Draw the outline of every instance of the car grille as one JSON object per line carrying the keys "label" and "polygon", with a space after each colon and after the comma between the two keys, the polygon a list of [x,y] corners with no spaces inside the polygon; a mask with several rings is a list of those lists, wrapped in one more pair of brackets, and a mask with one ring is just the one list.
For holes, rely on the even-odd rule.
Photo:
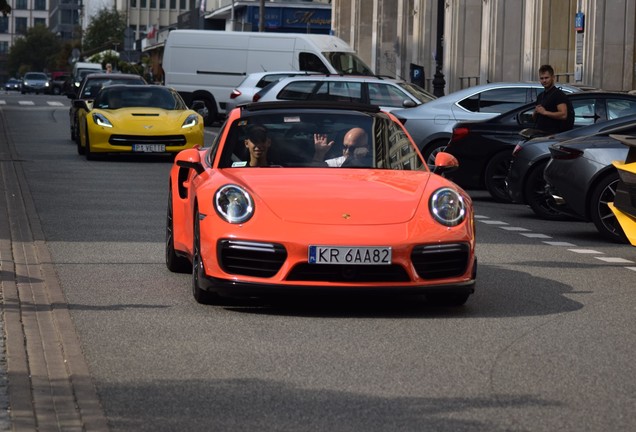
{"label": "car grille", "polygon": [[219,264],[224,272],[236,275],[241,275],[259,277],[272,277],[278,272],[287,258],[287,253],[283,245],[272,243],[261,243],[244,241],[228,240],[221,240],[218,244],[218,250]]}
{"label": "car grille", "polygon": [[465,273],[469,263],[470,247],[467,243],[460,243],[458,244],[421,245],[414,248],[411,255],[411,259],[416,271],[421,278],[426,279],[435,279],[459,276]]}
{"label": "car grille", "polygon": [[403,267],[399,265],[359,265],[361,266],[347,265],[321,264],[320,265],[303,263],[295,266],[287,277],[287,280],[294,281],[311,281],[334,282],[408,282],[410,279],[407,273]]}
{"label": "car grille", "polygon": [[182,146],[186,144],[187,141],[184,135],[165,135],[161,136],[153,135],[111,135],[108,142],[112,145],[123,146],[131,146],[134,144],[164,144],[167,146]]}

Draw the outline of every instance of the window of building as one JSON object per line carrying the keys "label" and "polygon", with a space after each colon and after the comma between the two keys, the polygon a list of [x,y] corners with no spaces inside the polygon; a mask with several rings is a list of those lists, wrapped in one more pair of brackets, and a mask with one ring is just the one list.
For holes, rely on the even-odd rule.
{"label": "window of building", "polygon": [[156,9],[157,5],[157,4],[156,0],[150,0],[150,8],[152,9]]}
{"label": "window of building", "polygon": [[45,27],[47,26],[46,19],[47,18],[34,18],[33,24],[35,25],[33,26],[40,26]]}
{"label": "window of building", "polygon": [[0,41],[0,54],[7,54],[9,50],[9,48],[8,41]]}
{"label": "window of building", "polygon": [[187,7],[186,0],[180,0],[179,3],[179,8],[182,10],[187,10]]}
{"label": "window of building", "polygon": [[27,9],[27,0],[16,0],[15,4],[15,8],[16,10]]}
{"label": "window of building", "polygon": [[136,8],[137,6],[137,0],[130,0],[130,7],[132,8]]}
{"label": "window of building", "polygon": [[166,9],[166,0],[160,0],[160,9]]}
{"label": "window of building", "polygon": [[33,5],[34,10],[46,10],[46,0],[34,0],[34,7]]}
{"label": "window of building", "polygon": [[0,16],[0,33],[7,33],[8,31],[8,27],[9,17]]}
{"label": "window of building", "polygon": [[170,9],[172,10],[176,9],[176,0],[170,0]]}
{"label": "window of building", "polygon": [[140,0],[140,6],[143,10],[144,9],[147,7],[147,0]]}
{"label": "window of building", "polygon": [[26,34],[27,28],[27,18],[25,17],[16,17],[15,20],[15,33],[18,34]]}

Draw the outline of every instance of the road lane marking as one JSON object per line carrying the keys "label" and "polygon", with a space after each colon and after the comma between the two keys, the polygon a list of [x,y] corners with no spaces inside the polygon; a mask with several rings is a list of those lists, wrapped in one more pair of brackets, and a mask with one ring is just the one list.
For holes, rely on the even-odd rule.
{"label": "road lane marking", "polygon": [[492,220],[478,220],[481,222],[490,225],[508,225],[508,223],[502,221]]}
{"label": "road lane marking", "polygon": [[4,100],[0,100],[0,105],[6,105],[6,101]]}
{"label": "road lane marking", "polygon": [[551,238],[553,237],[544,234],[536,233],[519,233],[523,236],[530,238]]}
{"label": "road lane marking", "polygon": [[31,106],[36,104],[32,101],[18,101],[19,105],[29,105]]}
{"label": "road lane marking", "polygon": [[500,228],[507,231],[518,231],[516,232],[523,231],[529,231],[531,230],[521,227],[502,226]]}
{"label": "road lane marking", "polygon": [[628,264],[626,263],[632,264],[635,262],[627,259],[615,257],[594,257],[597,259],[605,262],[612,263],[623,263]]}
{"label": "road lane marking", "polygon": [[603,255],[603,253],[602,252],[590,249],[567,249],[570,251],[581,254],[594,254]]}
{"label": "road lane marking", "polygon": [[47,101],[47,104],[50,106],[64,106],[64,104],[60,102],[56,101]]}
{"label": "road lane marking", "polygon": [[568,242],[552,241],[544,241],[543,243],[554,246],[573,247],[577,246],[576,245]]}

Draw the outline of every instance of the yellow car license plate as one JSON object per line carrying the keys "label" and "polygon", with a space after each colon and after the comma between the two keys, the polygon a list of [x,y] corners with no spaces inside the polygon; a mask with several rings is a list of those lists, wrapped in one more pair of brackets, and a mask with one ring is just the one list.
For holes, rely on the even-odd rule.
{"label": "yellow car license plate", "polygon": [[165,152],[165,145],[161,144],[134,144],[133,147],[133,151],[136,152]]}

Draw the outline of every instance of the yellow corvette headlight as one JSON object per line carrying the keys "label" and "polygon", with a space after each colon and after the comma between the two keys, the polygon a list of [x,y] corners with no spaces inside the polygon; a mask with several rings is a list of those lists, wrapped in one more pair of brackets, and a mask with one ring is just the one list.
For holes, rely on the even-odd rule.
{"label": "yellow corvette headlight", "polygon": [[197,114],[190,114],[184,121],[181,127],[184,128],[190,128],[198,124],[199,120],[199,119]]}
{"label": "yellow corvette headlight", "polygon": [[99,126],[112,128],[113,126],[111,122],[103,115],[99,113],[94,113],[92,114],[93,120],[98,126]]}

